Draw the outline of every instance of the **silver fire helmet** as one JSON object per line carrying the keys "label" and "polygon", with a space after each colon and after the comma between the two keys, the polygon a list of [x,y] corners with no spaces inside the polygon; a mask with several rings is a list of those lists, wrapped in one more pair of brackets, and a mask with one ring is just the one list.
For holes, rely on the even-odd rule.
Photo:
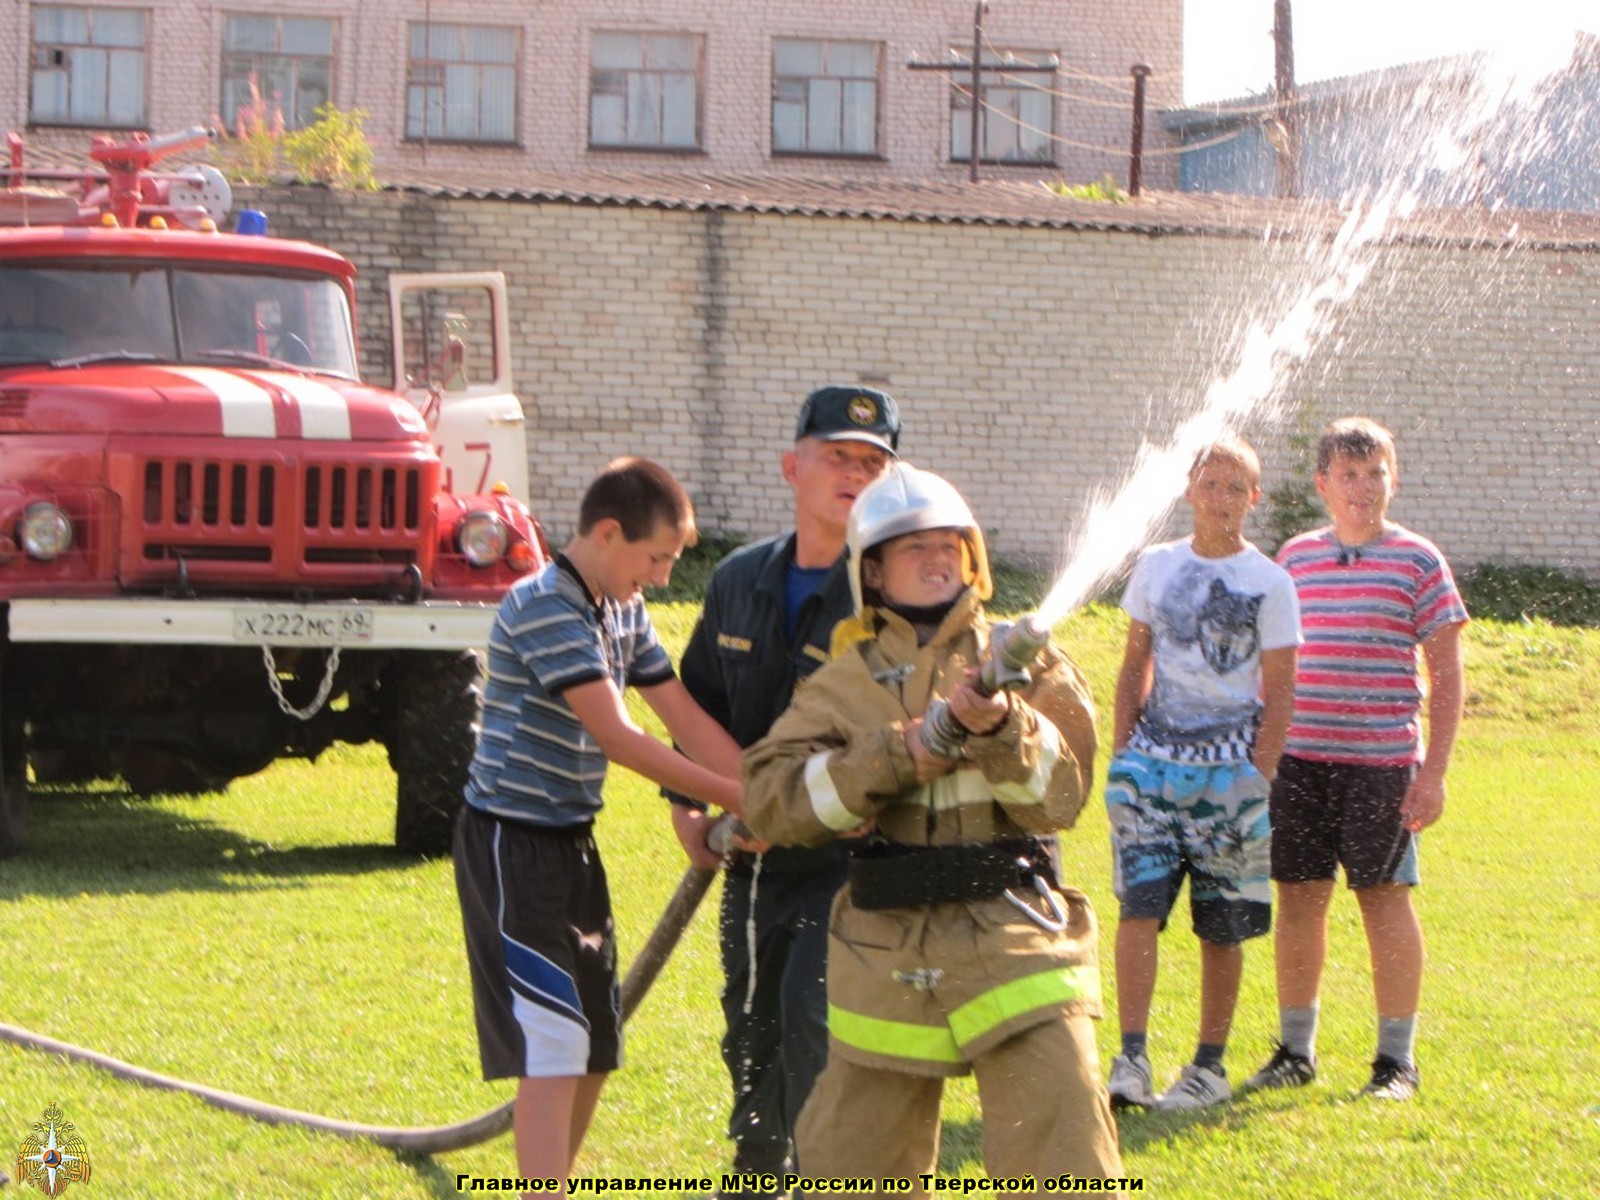
{"label": "silver fire helmet", "polygon": [[856,613],[864,610],[861,563],[867,550],[909,533],[948,528],[960,529],[967,546],[966,580],[979,588],[980,597],[987,600],[993,591],[983,534],[963,497],[946,479],[898,460],[859,493],[852,506],[847,525],[848,570]]}

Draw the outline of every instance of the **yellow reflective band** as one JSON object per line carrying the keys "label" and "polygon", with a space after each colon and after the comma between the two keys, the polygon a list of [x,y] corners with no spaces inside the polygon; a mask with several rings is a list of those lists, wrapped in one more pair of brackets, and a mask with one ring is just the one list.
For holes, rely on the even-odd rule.
{"label": "yellow reflective band", "polygon": [[1015,1017],[1039,1008],[1086,999],[1099,1000],[1100,991],[1098,967],[1080,965],[1045,970],[1001,985],[984,993],[954,1010],[949,1017],[951,1033],[958,1044],[966,1045]]}
{"label": "yellow reflective band", "polygon": [[828,1007],[828,1026],[830,1034],[845,1044],[864,1051],[910,1060],[958,1063],[962,1058],[955,1039],[947,1027],[918,1025],[867,1016],[849,1011],[830,1003]]}

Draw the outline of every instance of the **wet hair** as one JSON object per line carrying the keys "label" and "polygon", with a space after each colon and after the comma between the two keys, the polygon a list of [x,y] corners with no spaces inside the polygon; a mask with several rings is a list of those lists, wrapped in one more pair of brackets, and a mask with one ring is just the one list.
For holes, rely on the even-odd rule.
{"label": "wet hair", "polygon": [[1393,434],[1382,425],[1366,417],[1349,417],[1337,420],[1326,427],[1319,436],[1316,448],[1316,474],[1326,474],[1336,456],[1365,459],[1381,451],[1392,470],[1397,470],[1397,455]]}
{"label": "wet hair", "polygon": [[1201,448],[1194,459],[1188,473],[1188,478],[1192,482],[1208,462],[1215,459],[1236,463],[1247,470],[1259,485],[1261,474],[1261,465],[1258,453],[1246,440],[1236,436],[1226,436],[1218,439]]}
{"label": "wet hair", "polygon": [[631,455],[612,460],[591,482],[580,504],[578,532],[586,535],[603,519],[616,519],[627,542],[637,542],[652,537],[659,525],[669,525],[683,537],[685,545],[693,545],[697,539],[694,509],[686,489],[668,470],[649,460]]}

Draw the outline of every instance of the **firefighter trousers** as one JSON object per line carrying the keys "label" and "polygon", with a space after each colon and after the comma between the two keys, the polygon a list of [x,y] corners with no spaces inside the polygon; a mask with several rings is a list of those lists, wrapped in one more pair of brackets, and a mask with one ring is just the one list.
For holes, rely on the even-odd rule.
{"label": "firefighter trousers", "polygon": [[[982,1112],[982,1150],[986,1173],[993,1178],[1016,1178],[1031,1174],[1039,1181],[1069,1173],[1081,1177],[1111,1178],[1123,1175],[1116,1127],[1100,1077],[1093,1019],[1086,1015],[1051,1019],[1009,1038],[972,1061]],[[912,1195],[924,1194],[916,1176],[935,1171],[940,1133],[940,1107],[944,1078],[856,1064],[834,1052],[802,1112],[797,1132],[797,1157],[807,1178],[892,1177],[914,1181]]]}

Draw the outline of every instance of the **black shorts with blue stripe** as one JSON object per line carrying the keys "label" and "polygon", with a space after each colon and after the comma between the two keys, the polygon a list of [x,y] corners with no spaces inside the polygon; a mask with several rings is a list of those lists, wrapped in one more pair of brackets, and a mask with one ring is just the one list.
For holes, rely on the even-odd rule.
{"label": "black shorts with blue stripe", "polygon": [[622,1064],[622,1029],[614,931],[607,879],[590,826],[547,828],[491,816],[467,804],[460,811],[454,845],[455,872],[467,947],[483,1078],[578,1076],[612,1071]]}

